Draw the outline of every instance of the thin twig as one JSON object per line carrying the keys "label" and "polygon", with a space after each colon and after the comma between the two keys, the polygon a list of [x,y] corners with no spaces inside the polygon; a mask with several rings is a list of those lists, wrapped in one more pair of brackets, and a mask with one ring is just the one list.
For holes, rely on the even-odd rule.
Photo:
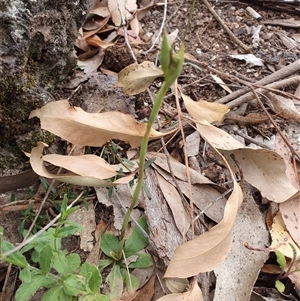
{"label": "thin twig", "polygon": [[[192,188],[191,179],[189,169],[189,164],[187,154],[187,148],[185,139],[185,135],[182,123],[182,113],[179,101],[178,90],[177,79],[174,83],[176,106],[178,113],[178,125],[181,132],[184,153],[186,172],[189,190],[190,210],[190,215],[192,220],[193,220],[194,210],[194,206]],[[195,231],[195,227],[194,222],[191,223],[192,235],[192,239],[194,239]]]}
{"label": "thin twig", "polygon": [[165,25],[167,13],[167,0],[164,0],[164,6],[163,19],[161,23],[161,25],[158,33],[150,48],[146,51],[142,53],[145,55],[148,54],[155,46],[158,41],[159,41],[163,31],[163,29]]}
{"label": "thin twig", "polygon": [[300,157],[294,149],[293,147],[283,133],[266,108],[260,99],[253,86],[249,85],[250,88],[255,96],[256,99],[264,112],[268,117],[270,121],[277,131],[278,133],[286,144],[287,146],[290,150],[293,155],[299,159],[300,159]]}
{"label": "thin twig", "polygon": [[[60,213],[50,222],[43,228],[35,234],[30,237],[17,246],[10,250],[2,254],[1,259],[3,259],[7,257],[15,252],[20,250],[25,246],[36,239],[39,236],[43,233],[58,221],[61,216],[61,213]],[[67,208],[67,210],[73,207],[73,206],[81,197],[84,193],[84,191],[82,191],[77,197]]]}
{"label": "thin twig", "polygon": [[131,47],[128,39],[128,35],[127,31],[126,22],[122,11],[120,6],[120,2],[119,0],[115,0],[117,1],[117,7],[121,17],[121,22],[123,26],[124,32],[124,34],[125,42],[129,50],[134,61],[135,62],[137,62],[137,59]]}
{"label": "thin twig", "polygon": [[200,215],[202,215],[212,206],[227,195],[228,194],[233,191],[233,188],[231,188],[227,190],[222,194],[218,197],[212,202],[205,207],[194,219],[193,222],[194,222],[202,216]]}
{"label": "thin twig", "polygon": [[[162,148],[166,157],[166,159],[170,174],[172,178],[174,184],[180,196],[181,200],[183,203],[186,202],[185,198],[180,187],[176,178],[173,171],[173,168],[170,161],[170,155],[167,149],[166,144],[164,140],[164,138],[163,136],[160,140],[162,145]],[[154,101],[154,100],[151,93],[149,89],[147,89],[147,90],[152,102],[153,105]],[[161,128],[161,124],[159,118],[157,118],[157,124],[158,122],[159,131]],[[168,140],[168,144],[171,141],[171,140]],[[173,139],[174,136],[172,136],[172,140]],[[177,131],[176,133],[178,133]]]}
{"label": "thin twig", "polygon": [[251,51],[251,47],[248,46],[243,43],[237,38],[224,22],[210,4],[207,0],[202,0],[202,1],[215,18],[220,24],[231,38],[232,38],[233,42],[243,49],[245,51],[248,53],[252,52]]}
{"label": "thin twig", "polygon": [[[279,80],[287,77],[295,73],[299,72],[300,68],[300,59],[299,59],[293,63],[282,68],[268,76],[267,76],[260,80],[254,83],[253,85],[257,85],[264,86],[275,82]],[[232,100],[248,92],[249,92],[249,88],[245,88],[236,91],[222,98],[217,101],[219,103],[227,103]],[[209,66],[206,64],[201,63],[200,66],[207,68]]]}
{"label": "thin twig", "polygon": [[[148,234],[140,225],[137,221],[132,215],[133,214],[130,214],[130,218],[138,228],[139,228],[143,235],[144,236],[149,240],[150,240],[150,236]],[[125,207],[118,194],[117,191],[114,191],[115,194],[118,201],[125,213],[127,213],[127,208]]]}

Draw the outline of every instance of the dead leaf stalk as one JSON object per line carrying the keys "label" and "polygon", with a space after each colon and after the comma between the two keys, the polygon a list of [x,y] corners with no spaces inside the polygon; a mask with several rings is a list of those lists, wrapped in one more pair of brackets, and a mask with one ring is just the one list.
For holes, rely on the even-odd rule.
{"label": "dead leaf stalk", "polygon": [[[175,81],[174,87],[175,91],[176,109],[177,107],[178,115],[178,126],[181,132],[183,144],[184,155],[186,172],[188,182],[189,192],[190,208],[190,212],[191,220],[193,220],[194,210],[194,206],[192,190],[191,179],[189,171],[189,165],[187,153],[187,148],[186,143],[184,130],[182,124],[182,113],[179,101],[178,90],[177,81]],[[191,223],[192,235],[192,239],[194,239],[195,231],[194,222]]]}
{"label": "dead leaf stalk", "polygon": [[231,188],[227,190],[212,202],[205,207],[198,215],[194,218],[193,223],[197,221],[197,219],[199,219],[208,209],[227,195],[233,191],[233,188]]}
{"label": "dead leaf stalk", "polygon": [[225,23],[220,17],[207,0],[202,0],[202,1],[215,18],[220,24],[231,38],[232,38],[233,42],[243,49],[246,53],[250,53],[251,51],[251,47],[248,46],[243,43],[238,39],[228,27]]}

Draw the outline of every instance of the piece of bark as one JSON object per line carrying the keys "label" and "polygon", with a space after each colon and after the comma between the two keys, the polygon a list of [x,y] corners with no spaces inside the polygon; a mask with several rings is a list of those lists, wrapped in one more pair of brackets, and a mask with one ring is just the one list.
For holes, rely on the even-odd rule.
{"label": "piece of bark", "polygon": [[167,266],[174,253],[176,247],[183,243],[183,238],[176,226],[171,212],[166,202],[158,184],[154,170],[150,167],[145,170],[145,184],[149,191],[151,195],[151,200],[146,195],[144,199],[145,205],[145,212],[148,219],[148,226],[150,234],[150,242],[151,246],[157,254],[159,258],[163,260],[163,263]]}

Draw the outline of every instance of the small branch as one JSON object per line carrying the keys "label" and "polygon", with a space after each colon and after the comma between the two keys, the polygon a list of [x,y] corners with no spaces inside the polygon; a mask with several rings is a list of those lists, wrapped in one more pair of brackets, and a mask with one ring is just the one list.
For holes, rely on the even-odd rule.
{"label": "small branch", "polygon": [[213,8],[207,0],[202,0],[202,1],[215,18],[220,24],[231,38],[232,38],[233,42],[243,49],[246,53],[250,53],[251,51],[251,47],[248,46],[243,43],[237,38],[224,22]]}
{"label": "small branch", "polygon": [[162,34],[164,26],[165,26],[166,19],[167,13],[167,0],[164,0],[164,6],[163,19],[161,25],[161,26],[157,35],[155,39],[152,44],[152,45],[147,51],[143,52],[144,55],[148,54],[155,46],[156,44],[159,40]]}
{"label": "small branch", "polygon": [[[300,59],[298,59],[298,60],[291,64],[286,66],[281,69],[262,79],[254,83],[253,85],[257,85],[264,86],[282,79],[292,75],[292,74],[297,73],[300,69]],[[243,95],[248,92],[249,92],[249,88],[245,88],[236,91],[216,101],[218,103],[227,103],[232,100],[237,98],[238,97]],[[206,68],[209,66],[206,64],[201,64],[201,66]]]}
{"label": "small branch", "polygon": [[123,13],[121,9],[119,0],[115,0],[117,1],[117,7],[121,17],[121,21],[123,26],[124,32],[124,34],[125,42],[128,48],[135,63],[137,62],[136,56],[135,55],[130,45],[128,38],[126,23]]}

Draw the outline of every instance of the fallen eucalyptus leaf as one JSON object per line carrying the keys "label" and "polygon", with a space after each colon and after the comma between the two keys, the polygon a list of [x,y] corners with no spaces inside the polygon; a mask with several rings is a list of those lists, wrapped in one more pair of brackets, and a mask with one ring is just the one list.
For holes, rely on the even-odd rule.
{"label": "fallen eucalyptus leaf", "polygon": [[144,63],[138,64],[134,63],[126,67],[119,72],[118,77],[118,81],[116,86],[123,87],[124,93],[130,95],[134,95],[142,92],[146,90],[152,83],[157,77],[163,77],[163,72],[161,68],[156,66],[151,62],[147,61],[142,62]]}
{"label": "fallen eucalyptus leaf", "polygon": [[[38,117],[41,121],[41,127],[70,142],[82,146],[101,146],[112,139],[116,139],[127,142],[134,148],[140,146],[143,137],[146,130],[147,124],[139,123],[130,115],[119,112],[87,113],[80,108],[71,106],[67,100],[61,100],[59,101],[51,102],[42,107],[31,112],[29,118]],[[164,136],[166,133],[160,133],[152,129],[150,135],[150,140],[156,139]]]}

